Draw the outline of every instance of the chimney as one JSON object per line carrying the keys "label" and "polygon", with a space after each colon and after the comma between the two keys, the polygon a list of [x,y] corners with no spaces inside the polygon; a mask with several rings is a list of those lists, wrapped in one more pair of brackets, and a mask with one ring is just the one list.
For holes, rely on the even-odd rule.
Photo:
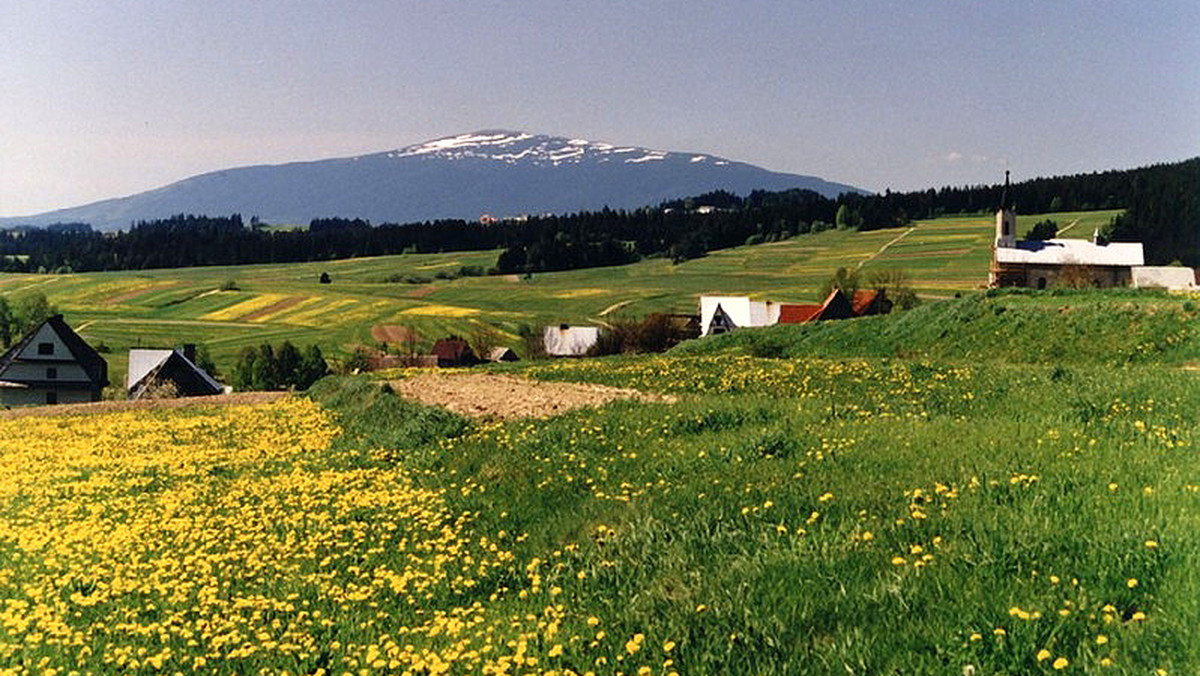
{"label": "chimney", "polygon": [[183,345],[182,350],[182,354],[188,361],[195,362],[196,354],[196,345],[193,343],[188,343]]}

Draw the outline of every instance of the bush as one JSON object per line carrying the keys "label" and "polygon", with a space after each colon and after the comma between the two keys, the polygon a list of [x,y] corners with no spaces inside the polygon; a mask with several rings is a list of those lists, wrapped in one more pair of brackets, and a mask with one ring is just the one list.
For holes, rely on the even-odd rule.
{"label": "bush", "polygon": [[1056,236],[1058,229],[1056,222],[1050,219],[1046,219],[1035,224],[1031,230],[1026,235],[1025,239],[1032,241],[1043,241],[1052,239]]}
{"label": "bush", "polygon": [[[266,343],[257,347],[248,347],[242,350],[234,369],[232,378],[234,387],[239,390],[271,391],[287,389],[306,390],[316,381],[328,373],[328,366],[319,347],[311,344],[302,354],[290,341],[284,341],[278,348]],[[203,357],[198,350],[197,363],[203,367],[199,362],[203,361],[210,365],[206,349]]]}
{"label": "bush", "polygon": [[235,279],[230,278],[223,281],[219,287],[219,290],[224,291],[236,291],[241,289]]}

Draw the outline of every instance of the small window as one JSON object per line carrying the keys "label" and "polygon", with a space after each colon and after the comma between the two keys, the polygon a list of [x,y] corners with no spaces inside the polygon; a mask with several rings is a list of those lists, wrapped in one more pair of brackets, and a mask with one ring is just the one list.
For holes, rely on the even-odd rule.
{"label": "small window", "polygon": [[52,380],[57,379],[57,367],[48,367],[46,370],[46,380]]}
{"label": "small window", "polygon": [[1047,281],[1045,277],[1039,277],[1037,280],[1037,289],[1045,289],[1047,285]]}
{"label": "small window", "polygon": [[39,355],[54,355],[54,347],[53,343],[49,342],[40,342],[37,349]]}
{"label": "small window", "polygon": [[57,391],[47,391],[45,398],[46,404],[51,405],[58,403]]}

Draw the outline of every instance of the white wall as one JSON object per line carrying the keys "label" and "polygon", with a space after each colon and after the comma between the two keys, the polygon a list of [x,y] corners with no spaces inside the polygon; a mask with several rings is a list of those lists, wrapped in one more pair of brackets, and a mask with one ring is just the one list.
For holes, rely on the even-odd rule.
{"label": "white wall", "polygon": [[1176,266],[1141,266],[1132,268],[1132,283],[1135,288],[1163,288],[1171,290],[1187,290],[1197,288],[1195,282],[1195,272],[1193,268]]}

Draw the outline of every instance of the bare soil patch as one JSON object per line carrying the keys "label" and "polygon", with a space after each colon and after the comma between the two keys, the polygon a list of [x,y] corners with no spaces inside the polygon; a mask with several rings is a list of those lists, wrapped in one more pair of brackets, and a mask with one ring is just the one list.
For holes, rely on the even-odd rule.
{"label": "bare soil patch", "polygon": [[308,298],[304,296],[293,296],[237,318],[238,321],[250,321],[276,313],[287,309]]}
{"label": "bare soil patch", "polygon": [[435,291],[437,287],[432,284],[420,286],[404,294],[408,297],[417,298],[422,298],[427,296]]}
{"label": "bare soil patch", "polygon": [[0,419],[27,417],[53,417],[105,413],[129,410],[160,410],[190,407],[205,407],[262,404],[293,395],[287,392],[244,392],[210,396],[128,401],[105,401],[75,404],[65,404],[18,408],[0,411]]}
{"label": "bare soil patch", "polygon": [[537,381],[506,375],[480,374],[443,374],[433,373],[388,383],[397,394],[430,405],[440,406],[458,414],[474,418],[501,419],[528,417],[547,417],[585,406],[597,406],[619,399],[674,402],[674,398],[644,393],[636,390],[589,384]]}
{"label": "bare soil patch", "polygon": [[409,327],[394,325],[374,325],[371,329],[371,336],[374,341],[384,343],[405,344],[414,333]]}
{"label": "bare soil patch", "polygon": [[135,289],[111,296],[106,299],[105,303],[109,305],[117,304],[131,300],[140,296],[146,295],[152,292],[156,292],[179,285],[178,281],[169,283]]}

